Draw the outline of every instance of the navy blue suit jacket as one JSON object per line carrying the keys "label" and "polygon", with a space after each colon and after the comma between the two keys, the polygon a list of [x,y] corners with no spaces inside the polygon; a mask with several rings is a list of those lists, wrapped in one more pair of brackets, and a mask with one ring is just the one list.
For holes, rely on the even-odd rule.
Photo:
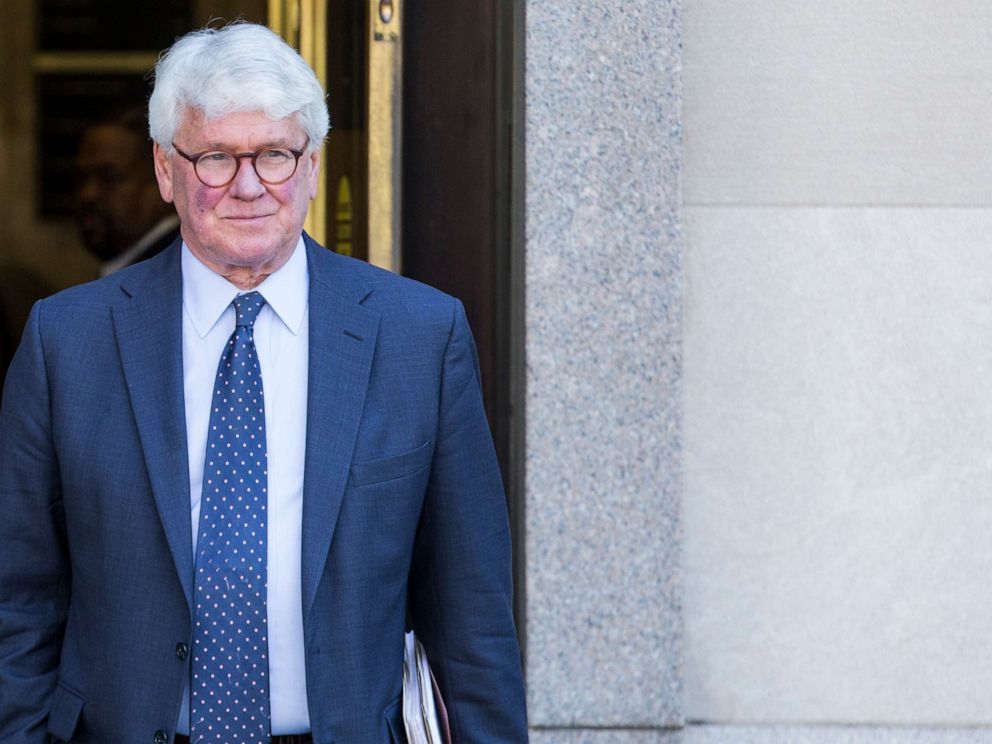
{"label": "navy blue suit jacket", "polygon": [[[455,742],[524,742],[527,738],[523,684],[511,611],[509,538],[504,496],[482,404],[475,348],[460,303],[435,290],[325,250],[306,238],[309,269],[309,366],[302,550],[302,584],[309,710],[316,744],[405,743],[400,706],[404,626],[407,610],[431,660],[449,708]],[[71,740],[80,744],[152,742],[158,730],[173,735],[189,661],[176,648],[191,641],[192,541],[183,388],[180,249],[178,241],[162,254],[104,279],[62,292],[35,305],[5,385],[0,421],[0,739],[10,744]]]}

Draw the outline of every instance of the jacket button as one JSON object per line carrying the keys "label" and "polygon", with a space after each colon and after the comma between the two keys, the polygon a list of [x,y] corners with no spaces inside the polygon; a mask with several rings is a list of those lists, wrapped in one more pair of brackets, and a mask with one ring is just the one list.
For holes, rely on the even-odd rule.
{"label": "jacket button", "polygon": [[189,648],[186,643],[181,642],[176,645],[175,649],[176,655],[180,660],[187,660],[189,653]]}
{"label": "jacket button", "polygon": [[155,732],[154,737],[154,744],[168,744],[168,735],[166,731],[160,729]]}

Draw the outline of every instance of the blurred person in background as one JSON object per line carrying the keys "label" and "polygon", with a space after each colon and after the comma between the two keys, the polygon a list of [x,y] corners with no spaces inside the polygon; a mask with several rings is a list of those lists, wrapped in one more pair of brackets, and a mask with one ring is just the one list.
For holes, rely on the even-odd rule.
{"label": "blurred person in background", "polygon": [[83,243],[87,250],[102,262],[100,274],[104,276],[156,254],[168,247],[179,234],[179,220],[174,208],[161,198],[154,172],[145,108],[132,106],[118,110],[88,126],[81,137],[76,160],[75,217]]}

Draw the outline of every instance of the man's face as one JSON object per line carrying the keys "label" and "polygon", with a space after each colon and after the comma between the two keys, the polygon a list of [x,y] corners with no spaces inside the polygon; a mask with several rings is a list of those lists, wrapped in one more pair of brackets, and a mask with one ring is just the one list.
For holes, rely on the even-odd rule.
{"label": "man's face", "polygon": [[110,124],[92,127],[82,137],[76,160],[76,183],[74,195],[76,220],[85,246],[100,259],[109,260],[131,246],[169,210],[162,202],[150,167],[148,146],[139,136],[124,127]]}
{"label": "man's face", "polygon": [[[276,270],[289,258],[300,237],[310,200],[316,196],[320,160],[319,151],[302,155],[294,176],[281,184],[269,185],[260,181],[249,159],[243,158],[233,182],[221,187],[205,186],[197,177],[192,163],[175,152],[169,154],[156,144],[155,151],[156,174],[162,198],[173,203],[180,217],[183,239],[193,254],[216,273],[229,277],[233,274],[267,274]],[[307,143],[306,133],[294,117],[273,122],[261,112],[233,113],[207,122],[199,111],[190,111],[176,134],[175,145],[185,153],[192,155],[215,150],[237,153],[254,152],[264,147],[303,149]]]}

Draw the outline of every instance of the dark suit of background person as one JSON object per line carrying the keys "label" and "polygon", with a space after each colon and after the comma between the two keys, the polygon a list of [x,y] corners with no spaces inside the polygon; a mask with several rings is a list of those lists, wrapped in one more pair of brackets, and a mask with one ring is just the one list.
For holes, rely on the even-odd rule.
{"label": "dark suit of background person", "polygon": [[27,267],[14,263],[0,265],[0,384],[5,377],[7,369],[14,355],[31,308],[36,301],[51,294],[54,290],[36,271]]}
{"label": "dark suit of background person", "polygon": [[[304,237],[309,280],[309,335],[300,577],[307,705],[315,744],[404,743],[401,707],[404,626],[407,613],[426,648],[450,712],[455,742],[527,742],[527,727],[519,653],[512,621],[509,536],[503,490],[482,403],[474,344],[459,302],[433,289],[330,252]],[[190,670],[194,568],[184,401],[182,247],[178,241],[158,256],[92,283],[64,291],[35,305],[6,382],[0,419],[0,740],[8,744],[40,744],[51,740],[94,744],[171,742]],[[168,198],[194,188],[192,166],[163,148],[155,156],[162,169],[174,169]],[[187,245],[196,225],[187,200],[180,211]],[[259,187],[251,171],[243,171],[231,188]],[[312,179],[319,154],[304,156],[302,178]],[[196,139],[198,130],[186,126],[178,140]],[[231,152],[244,146],[232,136]],[[252,134],[244,148],[258,147]]]}

